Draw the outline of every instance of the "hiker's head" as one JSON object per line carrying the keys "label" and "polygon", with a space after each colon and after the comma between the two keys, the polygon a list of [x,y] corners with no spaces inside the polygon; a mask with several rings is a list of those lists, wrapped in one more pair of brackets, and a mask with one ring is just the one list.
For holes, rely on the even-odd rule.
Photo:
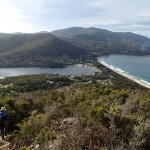
{"label": "hiker's head", "polygon": [[5,107],[1,107],[1,111],[6,111],[6,108]]}

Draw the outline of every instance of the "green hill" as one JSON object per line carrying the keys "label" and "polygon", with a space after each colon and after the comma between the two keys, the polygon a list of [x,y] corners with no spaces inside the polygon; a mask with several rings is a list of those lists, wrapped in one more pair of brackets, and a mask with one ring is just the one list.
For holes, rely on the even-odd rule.
{"label": "green hill", "polygon": [[[101,75],[88,76],[74,77],[74,81],[70,77],[57,75],[29,75],[17,77],[9,77],[0,80],[0,107],[5,106],[10,117],[7,128],[6,128],[8,132],[5,141],[11,143],[9,147],[11,149],[17,150],[34,149],[32,148],[43,150],[55,149],[66,150],[114,150],[150,150],[150,122],[149,124],[150,116],[150,91],[123,77],[102,66],[97,64],[102,71]],[[51,85],[48,81],[54,81]],[[1,147],[3,144],[1,141]]]}
{"label": "green hill", "polygon": [[[93,28],[94,27],[88,28],[87,28],[74,27],[66,29],[58,30],[51,32],[54,35],[61,38],[66,40],[77,46],[88,49],[92,51],[96,52],[100,54],[110,54],[114,53],[119,54],[131,54],[140,55],[150,53],[146,50],[150,50],[149,43],[150,43],[150,39],[144,36],[143,36],[129,32],[114,32],[103,29]],[[143,45],[144,47],[144,52],[143,49]]]}
{"label": "green hill", "polygon": [[72,59],[74,60],[79,58],[80,53],[84,53],[84,49],[80,48],[77,47],[52,35],[48,33],[37,33],[33,34],[0,34],[0,67],[13,66],[51,66],[52,63],[56,63],[66,61]]}
{"label": "green hill", "polygon": [[149,48],[150,39],[146,37],[139,35],[131,33],[112,32],[104,29],[92,28],[85,28],[76,27],[54,31],[50,33],[46,32],[32,33],[34,34],[20,33],[10,34],[0,33],[0,67],[27,67],[31,66],[50,67],[61,67],[65,64],[68,64],[78,62],[81,54],[83,60],[91,59],[95,58],[95,54],[99,56],[100,55],[108,55],[114,53],[119,54],[123,54],[144,55],[150,53]]}

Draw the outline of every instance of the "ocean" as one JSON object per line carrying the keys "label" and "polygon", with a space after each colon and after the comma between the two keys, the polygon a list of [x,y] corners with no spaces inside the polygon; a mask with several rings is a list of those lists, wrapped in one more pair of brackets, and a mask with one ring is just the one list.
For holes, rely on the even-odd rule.
{"label": "ocean", "polygon": [[109,55],[111,56],[107,56],[103,57],[103,61],[108,64],[120,69],[132,75],[137,78],[141,79],[150,83],[150,56],[136,56],[120,55]]}

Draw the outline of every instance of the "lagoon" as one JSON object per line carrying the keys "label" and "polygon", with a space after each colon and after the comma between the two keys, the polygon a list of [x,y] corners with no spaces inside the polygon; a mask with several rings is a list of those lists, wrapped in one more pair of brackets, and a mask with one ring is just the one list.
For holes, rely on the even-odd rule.
{"label": "lagoon", "polygon": [[20,68],[0,68],[0,78],[8,77],[13,76],[27,75],[40,74],[52,74],[69,75],[73,76],[90,75],[94,75],[96,71],[97,72],[98,72],[100,71],[96,68],[91,66],[79,64],[75,64],[77,65],[69,65],[63,68],[42,68],[36,67]]}

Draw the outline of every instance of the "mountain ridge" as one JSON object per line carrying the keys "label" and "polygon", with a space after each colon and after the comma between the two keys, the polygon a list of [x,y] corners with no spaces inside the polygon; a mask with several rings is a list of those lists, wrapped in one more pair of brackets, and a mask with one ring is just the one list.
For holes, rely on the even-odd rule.
{"label": "mountain ridge", "polygon": [[[79,47],[81,47],[97,53],[101,55],[108,55],[113,53],[120,54],[139,55],[143,55],[148,54],[150,53],[146,50],[150,50],[150,39],[147,37],[130,32],[114,32],[104,29],[95,28],[93,27],[89,28],[71,27],[72,28],[68,28],[60,30],[53,31],[50,33],[73,44]],[[146,51],[142,51],[143,44],[146,47],[144,48]]]}
{"label": "mountain ridge", "polygon": [[91,28],[73,27],[65,29],[58,30],[51,32],[43,31],[35,33],[0,33],[0,67],[8,67],[41,66],[52,67],[54,63],[57,64],[65,64],[78,63],[81,54],[83,61],[95,60],[96,56],[115,54],[139,55],[146,55],[150,54],[150,39],[146,37],[129,32],[124,33],[120,32],[114,32],[104,29],[100,29],[92,27]]}
{"label": "mountain ridge", "polygon": [[[8,62],[9,66],[13,66],[9,64],[17,64],[14,66],[20,66],[21,62],[23,66],[25,65],[34,66],[41,65],[43,66],[49,64],[48,67],[51,63],[55,62],[59,63],[57,62],[64,61],[62,60],[65,56],[66,58],[64,59],[76,59],[79,57],[80,53],[85,53],[83,48],[79,48],[66,41],[60,39],[49,33],[38,33],[30,34],[24,33],[26,34],[0,34],[0,56],[1,60],[0,62],[0,66],[2,66]],[[59,60],[56,59],[60,58],[59,59]]]}
{"label": "mountain ridge", "polygon": [[133,37],[135,36],[139,36],[144,38],[146,40],[150,40],[148,37],[141,35],[130,32],[115,32],[105,29],[98,28],[92,27],[87,28],[79,27],[71,27],[69,28],[62,29],[58,30],[55,30],[51,32],[50,33],[54,35],[59,37],[62,36],[64,37],[71,36],[79,34],[87,34],[98,33],[117,34],[126,35],[127,37],[127,34]]}

